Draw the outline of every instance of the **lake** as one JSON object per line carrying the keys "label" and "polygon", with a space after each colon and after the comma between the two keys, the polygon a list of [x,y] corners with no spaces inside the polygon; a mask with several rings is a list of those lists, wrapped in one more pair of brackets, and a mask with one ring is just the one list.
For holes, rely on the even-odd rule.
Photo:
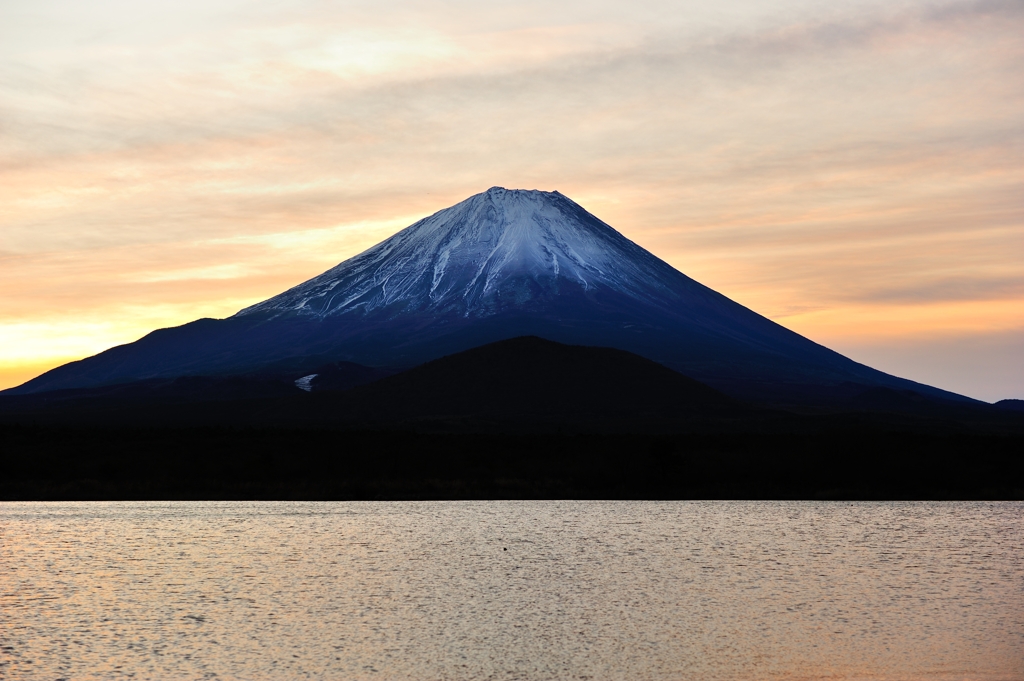
{"label": "lake", "polygon": [[57,679],[722,679],[1024,679],[1024,504],[1016,502],[486,502],[148,502],[0,504],[0,679]]}

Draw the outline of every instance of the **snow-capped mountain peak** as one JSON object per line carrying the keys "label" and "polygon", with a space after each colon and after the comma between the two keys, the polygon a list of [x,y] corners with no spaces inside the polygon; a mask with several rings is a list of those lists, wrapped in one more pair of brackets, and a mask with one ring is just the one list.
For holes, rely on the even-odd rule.
{"label": "snow-capped mountain peak", "polygon": [[237,316],[266,313],[327,317],[356,312],[368,313],[386,310],[390,313],[434,311],[472,316],[486,316],[573,288],[586,292],[604,288],[650,302],[667,294],[665,277],[675,278],[681,275],[558,192],[493,188],[419,221],[386,240],[314,278],[264,302],[242,310]]}

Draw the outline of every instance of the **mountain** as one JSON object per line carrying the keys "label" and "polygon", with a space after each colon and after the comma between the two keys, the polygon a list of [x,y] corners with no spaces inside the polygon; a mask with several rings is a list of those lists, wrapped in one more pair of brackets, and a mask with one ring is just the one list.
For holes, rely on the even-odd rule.
{"label": "mountain", "polygon": [[522,337],[493,343],[434,360],[407,371],[342,393],[338,398],[338,412],[367,423],[414,423],[437,422],[443,425],[464,422],[488,422],[494,424],[607,427],[614,425],[665,425],[693,419],[733,417],[746,414],[747,409],[716,390],[640,356],[612,348],[569,346],[534,337]]}
{"label": "mountain", "polygon": [[1024,412],[1024,400],[1016,399],[1004,399],[995,403],[994,406],[1000,409],[1008,411]]}
{"label": "mountain", "polygon": [[115,426],[190,426],[327,427],[345,429],[395,427],[434,430],[474,430],[595,432],[633,430],[652,432],[729,423],[759,415],[716,390],[645,358],[617,349],[566,345],[534,337],[522,337],[489,344],[434,360],[409,370],[357,386],[332,384],[307,392],[290,383],[266,379],[234,377],[188,377],[149,380],[111,386],[0,396],[0,420]]}
{"label": "mountain", "polygon": [[853,361],[788,330],[695,281],[637,245],[558,192],[511,190],[495,187],[422,220],[317,277],[223,320],[203,319],[178,327],[155,331],[140,340],[58,368],[8,392],[17,394],[186,375],[290,371],[298,377],[328,363],[349,362],[379,368],[409,368],[439,357],[508,338],[532,335],[563,343],[618,348],[645,357],[741,399],[762,403],[815,405],[848,398],[872,386],[912,391],[933,399],[971,401],[965,397],[888,375]]}

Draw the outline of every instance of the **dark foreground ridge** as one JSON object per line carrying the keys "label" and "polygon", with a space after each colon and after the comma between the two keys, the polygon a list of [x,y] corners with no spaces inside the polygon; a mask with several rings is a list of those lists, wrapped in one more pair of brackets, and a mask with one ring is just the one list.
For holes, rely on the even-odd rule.
{"label": "dark foreground ridge", "polygon": [[649,498],[1024,499],[1024,414],[1011,408],[946,401],[912,392],[848,384],[842,405],[799,413],[750,407],[647,359],[620,350],[564,345],[529,336],[475,348],[387,377],[350,363],[324,365],[305,393],[294,385],[295,374],[181,378],[0,398],[0,499],[440,499]]}
{"label": "dark foreground ridge", "polygon": [[525,435],[217,428],[110,429],[75,427],[0,426],[0,500],[361,500],[480,499],[836,499],[848,500],[955,499],[1024,500],[1024,437],[976,434],[894,432],[854,423],[834,423],[816,433],[697,433],[670,435],[578,434]]}
{"label": "dark foreground ridge", "polygon": [[564,345],[530,336],[494,343],[445,357],[382,379],[355,365],[329,365],[306,381],[310,394],[296,387],[292,376],[198,377],[145,381],[107,387],[15,396],[0,396],[0,413],[34,423],[119,426],[202,426],[330,428],[348,429],[371,428],[493,432],[635,432],[692,430],[755,416],[751,409],[703,384],[642,357],[617,349]]}

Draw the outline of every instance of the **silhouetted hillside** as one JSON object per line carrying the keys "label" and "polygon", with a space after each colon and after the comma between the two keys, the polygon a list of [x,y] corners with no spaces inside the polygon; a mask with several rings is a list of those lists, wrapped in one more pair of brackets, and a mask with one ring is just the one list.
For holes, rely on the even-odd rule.
{"label": "silhouetted hillside", "polygon": [[734,416],[748,412],[744,406],[707,386],[640,356],[616,349],[564,345],[534,337],[524,337],[490,344],[426,363],[418,367],[353,390],[338,399],[338,407],[352,417],[375,423],[403,423],[437,421],[460,422],[471,420],[507,425],[596,426],[611,424],[655,425],[711,416]]}
{"label": "silhouetted hillside", "polygon": [[306,384],[313,392],[300,391],[293,374],[157,379],[107,387],[0,396],[0,421],[123,427],[153,426],[168,427],[212,426],[359,429],[411,429],[435,432],[609,432],[636,433],[701,432],[810,432],[846,423],[913,432],[1024,432],[1024,421],[1018,412],[980,403],[958,403],[903,390],[843,384],[834,399],[816,410],[797,413],[750,408],[701,383],[637,355],[615,349],[565,345],[529,336],[490,344],[438,359],[407,371],[374,380],[388,371],[344,363],[325,365]]}
{"label": "silhouetted hillside", "polygon": [[309,381],[309,388],[314,391],[343,391],[373,382],[394,374],[396,370],[381,368],[369,367],[350,362],[336,362],[319,367],[310,374],[314,377]]}
{"label": "silhouetted hillside", "polygon": [[1024,400],[1016,399],[1005,399],[996,402],[994,406],[1002,410],[1020,412],[1024,412]]}
{"label": "silhouetted hillside", "polygon": [[0,500],[235,499],[1000,499],[1024,499],[1024,437],[975,434],[937,434],[892,432],[867,424],[835,422],[816,433],[701,433],[666,435],[604,434],[437,434],[402,431],[359,431],[226,428],[117,428],[0,426]]}
{"label": "silhouetted hillside", "polygon": [[[654,362],[616,349],[570,346],[530,337],[499,342],[442,358],[407,371],[344,390],[299,390],[294,376],[194,377],[0,398],[0,499],[175,499],[662,498],[1021,498],[1024,494],[1024,414],[990,405],[959,405],[910,392],[846,385],[846,407],[801,414],[753,409]],[[322,366],[322,372],[336,387],[371,378],[376,370],[350,365]]]}

